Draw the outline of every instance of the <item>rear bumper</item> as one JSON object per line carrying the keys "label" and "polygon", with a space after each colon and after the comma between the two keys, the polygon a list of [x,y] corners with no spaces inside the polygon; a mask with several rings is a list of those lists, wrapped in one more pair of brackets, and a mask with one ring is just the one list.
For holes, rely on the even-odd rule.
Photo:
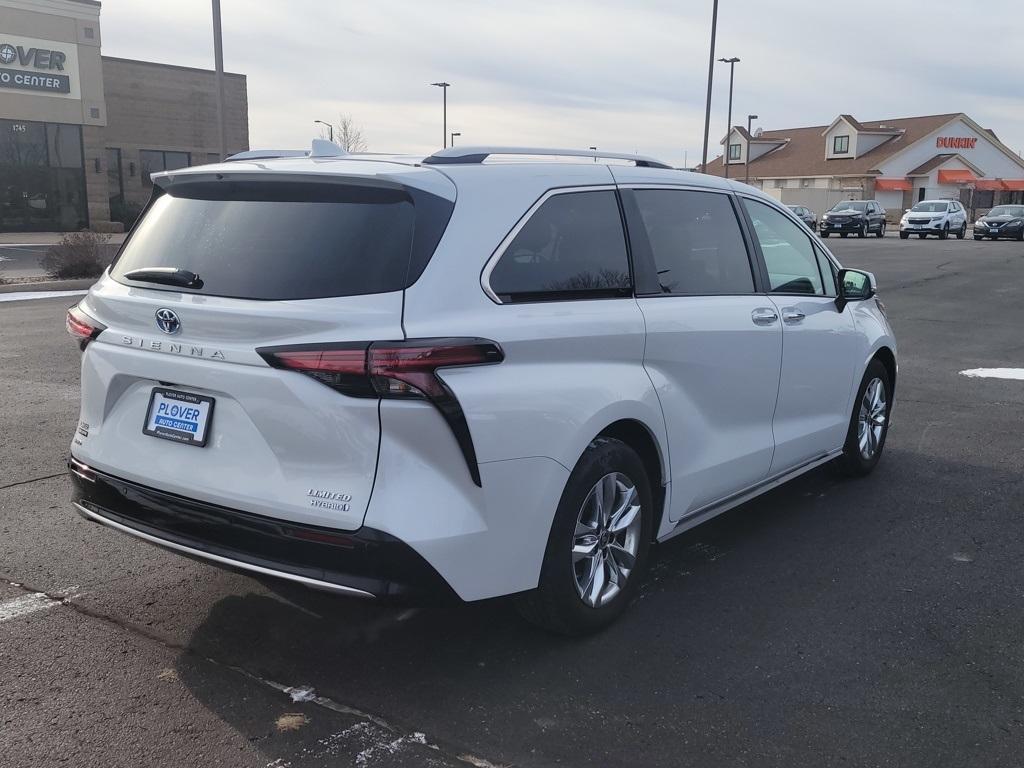
{"label": "rear bumper", "polygon": [[72,457],[69,461],[75,508],[86,518],[173,551],[230,569],[261,576],[270,576],[345,595],[382,598],[415,595],[454,595],[448,584],[415,550],[394,536],[366,527],[348,533],[256,515],[170,494],[97,471]]}

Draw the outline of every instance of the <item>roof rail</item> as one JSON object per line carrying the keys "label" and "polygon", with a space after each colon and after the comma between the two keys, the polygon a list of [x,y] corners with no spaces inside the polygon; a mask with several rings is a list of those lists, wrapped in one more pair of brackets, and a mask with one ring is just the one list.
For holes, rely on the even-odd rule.
{"label": "roof rail", "polygon": [[652,158],[639,155],[588,150],[524,147],[459,146],[441,150],[425,158],[422,162],[426,164],[480,164],[493,155],[558,156],[613,159],[633,161],[639,167],[672,169],[672,166]]}

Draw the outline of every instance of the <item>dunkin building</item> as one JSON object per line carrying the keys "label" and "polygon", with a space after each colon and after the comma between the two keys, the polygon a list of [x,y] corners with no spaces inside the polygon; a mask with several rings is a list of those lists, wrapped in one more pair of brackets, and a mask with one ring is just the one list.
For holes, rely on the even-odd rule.
{"label": "dunkin building", "polygon": [[893,219],[898,219],[904,209],[923,199],[958,199],[977,213],[1000,203],[1024,203],[1024,160],[1000,141],[993,129],[983,127],[964,113],[947,114],[860,122],[848,113],[837,116],[829,125],[749,132],[737,125],[723,141],[725,155],[707,164],[709,173],[748,181],[788,205],[805,205],[820,214],[842,199],[877,199]]}
{"label": "dunkin building", "polygon": [[[106,231],[130,223],[151,192],[149,173],[220,160],[215,72],[101,55],[100,3],[93,0],[0,0],[0,231],[71,231],[87,227]],[[225,115],[229,153],[248,149],[247,85],[245,75],[225,74]]]}

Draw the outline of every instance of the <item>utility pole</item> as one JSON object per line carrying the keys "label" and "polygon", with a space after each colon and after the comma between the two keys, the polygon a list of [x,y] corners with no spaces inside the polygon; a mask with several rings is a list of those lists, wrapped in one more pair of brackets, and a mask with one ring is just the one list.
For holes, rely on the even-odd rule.
{"label": "utility pole", "polygon": [[713,79],[715,56],[715,51],[718,5],[718,0],[713,0],[713,10],[711,30],[709,61],[707,84],[706,109],[703,144],[701,172],[707,173],[708,148]]}
{"label": "utility pole", "polygon": [[[749,166],[751,146],[750,145],[750,139],[747,139],[747,149],[745,155],[745,183],[749,184]],[[752,120],[758,119],[758,115],[748,115],[747,122],[747,132],[749,137],[751,134]]]}
{"label": "utility pole", "polygon": [[455,145],[455,137],[459,137],[461,136],[461,132],[451,132],[450,135],[450,146],[454,147]]}
{"label": "utility pole", "polygon": [[450,87],[450,83],[442,81],[443,82],[435,82],[430,85],[442,88],[443,94],[443,145],[445,149],[449,145],[447,144],[448,138],[446,114],[446,102],[447,88]]}
{"label": "utility pole", "polygon": [[726,150],[723,163],[725,178],[729,178],[729,148],[730,144],[729,139],[733,127],[731,120],[733,93],[734,71],[734,65],[741,60],[736,57],[718,59],[719,62],[730,64],[730,72],[727,125],[726,144]]}
{"label": "utility pole", "polygon": [[226,128],[223,59],[222,40],[222,30],[220,0],[212,0],[212,8],[214,35],[215,74],[216,81],[220,158],[222,162],[227,156],[227,135]]}

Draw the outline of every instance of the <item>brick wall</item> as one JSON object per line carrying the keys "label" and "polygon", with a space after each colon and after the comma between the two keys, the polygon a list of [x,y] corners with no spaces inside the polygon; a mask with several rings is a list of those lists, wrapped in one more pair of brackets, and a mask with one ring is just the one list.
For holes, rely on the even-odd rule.
{"label": "brick wall", "polygon": [[[203,70],[108,57],[102,57],[108,121],[104,136],[105,146],[121,148],[125,198],[129,203],[142,204],[149,198],[150,188],[143,182],[139,150],[168,150],[190,153],[190,165],[201,165],[210,161],[210,155],[219,153],[219,139],[215,73],[210,70]],[[225,74],[225,109],[228,153],[249,149],[247,91],[245,75]]]}

